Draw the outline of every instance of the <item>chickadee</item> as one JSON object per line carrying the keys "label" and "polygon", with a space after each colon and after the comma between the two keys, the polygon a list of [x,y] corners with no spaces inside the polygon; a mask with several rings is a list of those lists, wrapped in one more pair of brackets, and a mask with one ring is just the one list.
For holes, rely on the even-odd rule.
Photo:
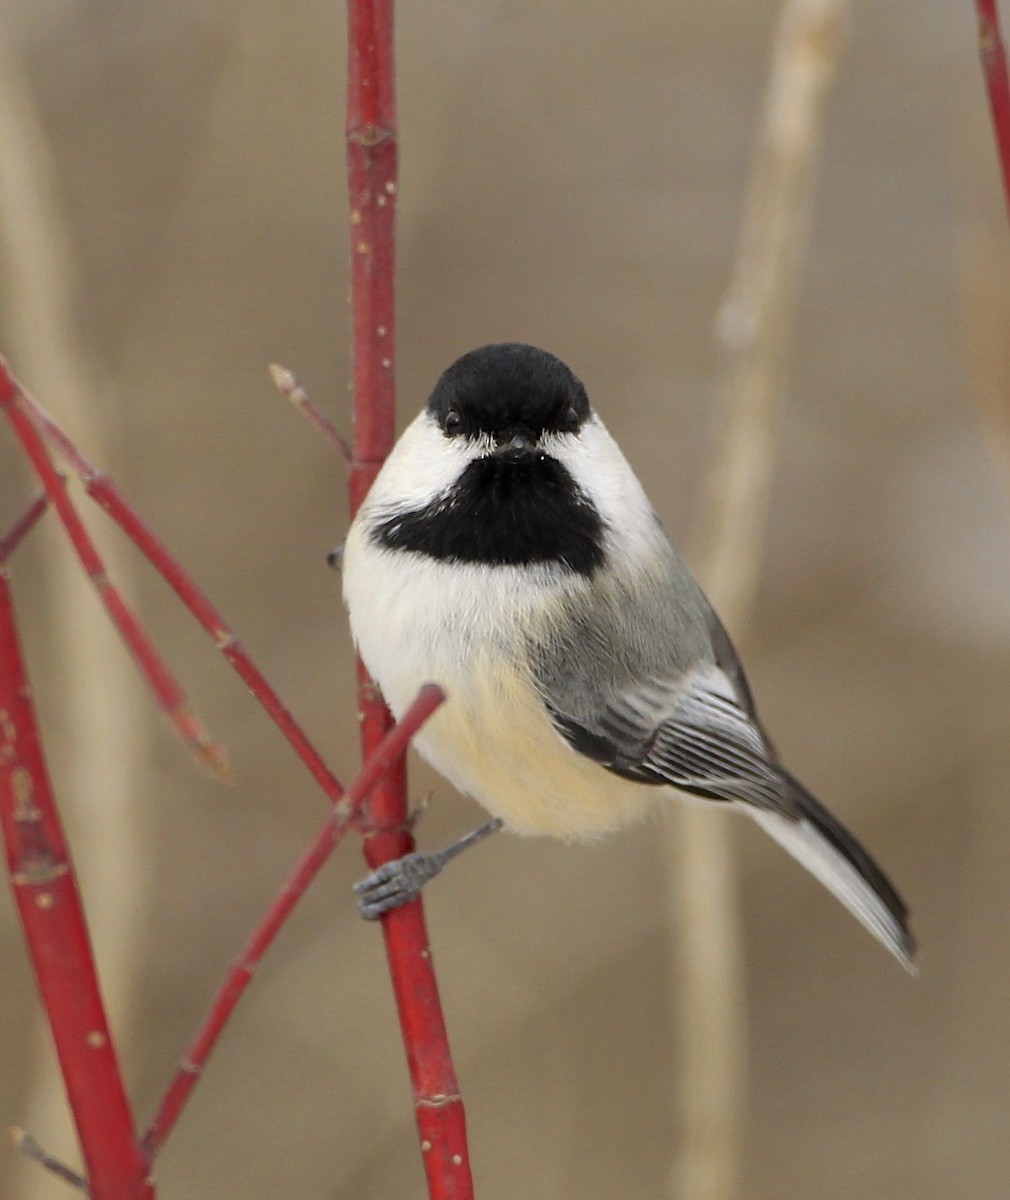
{"label": "chickadee", "polygon": [[853,836],[782,766],[758,718],[743,670],[724,628],[662,527],[634,473],[593,409],[581,382],[562,361],[530,345],[498,343],[466,353],[443,373],[422,413],[408,426],[378,475],[348,534],[343,555],[343,589],[355,643],[395,716],[402,715],[426,680],[442,684],[448,700],[416,736],[415,747],[444,777],[491,812],[493,820],[439,854],[413,854],[381,867],[357,886],[362,913],[373,918],[406,901],[460,849],[498,828],[571,840],[592,839],[639,818],[656,800],[680,791],[748,814],[829,889],[909,970],[916,954],[906,906],[888,879]]}

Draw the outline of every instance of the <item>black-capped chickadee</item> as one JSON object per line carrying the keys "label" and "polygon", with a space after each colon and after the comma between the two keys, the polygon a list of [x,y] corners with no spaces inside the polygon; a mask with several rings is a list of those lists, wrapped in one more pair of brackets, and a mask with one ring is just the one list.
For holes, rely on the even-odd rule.
{"label": "black-capped chickadee", "polygon": [[588,840],[630,822],[673,790],[729,805],[753,818],[833,893],[909,969],[916,953],[905,904],[887,878],[852,835],[782,766],[759,720],[742,667],[720,621],[662,527],[633,471],[593,410],[581,381],[558,358],[528,345],[500,344],[473,350],[450,366],[383,466],[348,533],[343,560],[344,595],[358,651],[395,715],[401,715],[427,680],[442,684],[448,700],[414,739],[419,752],[461,791],[479,801],[495,819],[440,854],[414,854],[380,868],[357,886],[362,913],[371,918],[406,901],[460,849],[501,826],[521,834]]}

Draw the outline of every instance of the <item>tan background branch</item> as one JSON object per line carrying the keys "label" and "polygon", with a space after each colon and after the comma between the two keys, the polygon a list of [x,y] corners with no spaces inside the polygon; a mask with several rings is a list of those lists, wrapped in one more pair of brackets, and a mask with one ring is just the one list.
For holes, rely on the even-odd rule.
{"label": "tan background branch", "polygon": [[[847,0],[787,0],[779,18],[733,279],[718,318],[721,423],[710,478],[700,575],[717,610],[737,641],[747,636],[764,540],[775,445],[779,435],[794,314],[809,231],[815,175],[829,89],[835,73],[849,11]],[[672,993],[680,1052],[678,1087],[683,1135],[678,1149],[670,1194],[681,1200],[726,1200],[745,1191],[739,1177],[747,1094],[747,1023],[744,957],[730,828],[724,815],[686,806],[671,832],[671,916],[677,937]]]}

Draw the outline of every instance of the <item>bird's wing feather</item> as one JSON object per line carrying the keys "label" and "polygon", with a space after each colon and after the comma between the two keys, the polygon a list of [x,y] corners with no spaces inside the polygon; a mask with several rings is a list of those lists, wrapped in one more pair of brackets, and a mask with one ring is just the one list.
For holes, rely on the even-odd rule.
{"label": "bird's wing feather", "polygon": [[536,645],[533,653],[538,689],[556,730],[574,749],[616,774],[646,784],[667,785],[732,805],[749,814],[849,908],[851,912],[911,970],[916,949],[904,903],[886,876],[854,837],[784,769],[759,720],[747,680],[728,635],[689,574],[675,571],[676,561],[672,556],[668,584],[611,599],[608,623],[588,627],[569,620],[569,635]]}
{"label": "bird's wing feather", "polygon": [[718,664],[704,662],[675,680],[653,679],[612,692],[590,715],[583,711],[578,719],[548,698],[547,706],[558,732],[576,749],[616,773],[647,783],[673,786],[717,800],[741,802],[792,816],[789,793],[766,738],[750,711],[750,692],[740,694],[735,680]]}
{"label": "bird's wing feather", "polygon": [[909,929],[907,908],[890,881],[854,837],[781,766],[753,714],[749,691],[740,692],[741,671],[736,679],[716,663],[699,664],[676,683],[653,681],[614,692],[589,716],[584,707],[578,721],[546,701],[557,731],[577,750],[619,775],[648,784],[665,784],[712,799],[739,805],[847,906],[854,915],[910,969],[914,971],[915,941]]}

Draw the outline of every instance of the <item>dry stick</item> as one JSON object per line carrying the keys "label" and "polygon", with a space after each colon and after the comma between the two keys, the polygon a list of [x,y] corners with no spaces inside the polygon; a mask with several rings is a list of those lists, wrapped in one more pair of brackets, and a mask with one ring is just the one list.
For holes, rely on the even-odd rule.
{"label": "dry stick", "polygon": [[443,692],[434,685],[426,685],[402,718],[372,751],[350,791],[335,804],[323,827],[291,871],[277,897],[227,973],[192,1044],[173,1077],[151,1125],[141,1143],[152,1161],[169,1135],[225,1025],[263,957],[302,896],[341,839],[363,802],[386,774],[400,763],[414,734],[444,700]]}
{"label": "dry stick", "polygon": [[1000,27],[998,0],[975,0],[979,26],[979,51],[990,107],[1007,208],[1010,216],[1010,80],[1005,49]]}
{"label": "dry stick", "polygon": [[[348,0],[348,97],[346,130],[350,212],[351,289],[353,342],[354,456],[349,486],[352,513],[358,508],[393,443],[395,426],[394,357],[394,212],[397,185],[392,0]],[[450,1053],[420,898],[383,916],[382,927],[412,1085],[423,1160],[431,1200],[466,1200],[473,1196],[463,1106]],[[367,860],[373,868],[414,848],[407,824],[406,778],[403,769],[389,776],[373,793],[368,816],[372,831],[363,844]],[[359,662],[358,673],[362,745],[366,757],[388,728],[390,717],[375,686]]]}
{"label": "dry stick", "polygon": [[185,694],[132,612],[108,577],[102,560],[47,453],[35,425],[21,404],[24,395],[0,359],[0,403],[54,506],[87,575],[95,587],[112,620],[138,663],[159,704],[196,758],[218,776],[228,777],[227,758],[223,747],[209,738],[202,724],[189,709]]}
{"label": "dry stick", "polygon": [[[729,628],[739,635],[745,627],[756,586],[778,416],[800,269],[806,245],[815,161],[820,144],[825,101],[842,43],[849,0],[787,0],[781,15],[733,282],[720,316],[718,334],[724,361],[722,402],[726,417],[711,483],[703,579]],[[685,1134],[672,1193],[680,1200],[726,1200],[736,1189],[746,1078],[746,1018],[738,907],[726,826],[698,809],[686,808],[680,833],[681,854],[672,878],[671,898],[680,932],[678,973],[681,1103]]]}
{"label": "dry stick", "polygon": [[106,511],[160,574],[209,635],[223,655],[244,681],[332,802],[337,802],[344,793],[341,785],[224,619],[160,540],[127,501],[111,479],[91,464],[38,402],[22,388],[21,399],[33,423],[82,481],[88,494]]}
{"label": "dry stick", "polygon": [[8,873],[59,1058],[86,1165],[91,1200],[153,1200],[154,1192],[147,1178],[147,1164],[135,1137],[133,1120],[101,998],[79,893],[48,778],[16,629],[14,607],[4,565],[0,563],[0,818],[5,842]]}

